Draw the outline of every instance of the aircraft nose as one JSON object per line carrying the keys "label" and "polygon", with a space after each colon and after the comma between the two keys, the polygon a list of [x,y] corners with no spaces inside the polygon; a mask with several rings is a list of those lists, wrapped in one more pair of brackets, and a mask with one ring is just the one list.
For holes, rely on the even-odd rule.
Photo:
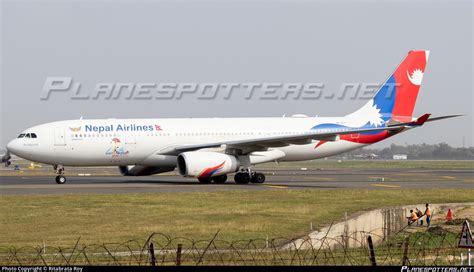
{"label": "aircraft nose", "polygon": [[12,153],[14,154],[18,153],[18,152],[20,148],[20,142],[19,144],[18,139],[14,139],[10,141],[7,145],[7,150]]}

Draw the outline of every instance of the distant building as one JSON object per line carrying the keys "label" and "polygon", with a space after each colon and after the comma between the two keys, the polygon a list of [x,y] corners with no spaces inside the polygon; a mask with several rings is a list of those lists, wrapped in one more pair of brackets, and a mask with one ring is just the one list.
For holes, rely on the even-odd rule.
{"label": "distant building", "polygon": [[393,155],[393,160],[407,160],[407,155],[405,154],[397,154]]}

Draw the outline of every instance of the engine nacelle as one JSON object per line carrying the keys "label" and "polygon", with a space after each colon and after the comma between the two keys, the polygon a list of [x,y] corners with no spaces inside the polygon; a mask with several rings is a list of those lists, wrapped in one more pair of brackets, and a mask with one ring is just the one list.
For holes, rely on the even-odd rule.
{"label": "engine nacelle", "polygon": [[213,152],[206,152],[185,152],[180,154],[177,159],[178,169],[180,174],[184,176],[190,176],[195,177],[204,178],[221,175],[229,173],[237,172],[240,166],[239,160],[234,156],[229,155],[221,153]]}
{"label": "engine nacelle", "polygon": [[164,167],[160,167],[140,166],[119,166],[120,173],[124,176],[147,176],[165,172],[173,171],[175,167],[167,167],[169,166]]}

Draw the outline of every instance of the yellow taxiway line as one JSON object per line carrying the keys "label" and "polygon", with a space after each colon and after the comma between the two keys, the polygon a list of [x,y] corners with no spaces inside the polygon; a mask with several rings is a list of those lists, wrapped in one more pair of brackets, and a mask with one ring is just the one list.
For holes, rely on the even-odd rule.
{"label": "yellow taxiway line", "polygon": [[400,188],[401,186],[396,185],[380,184],[370,184],[370,186],[382,187],[395,188]]}
{"label": "yellow taxiway line", "polygon": [[442,178],[447,179],[456,179],[456,177],[448,176],[441,176]]}
{"label": "yellow taxiway line", "polygon": [[265,185],[263,186],[268,187],[280,189],[285,189],[289,187],[284,186],[270,185]]}

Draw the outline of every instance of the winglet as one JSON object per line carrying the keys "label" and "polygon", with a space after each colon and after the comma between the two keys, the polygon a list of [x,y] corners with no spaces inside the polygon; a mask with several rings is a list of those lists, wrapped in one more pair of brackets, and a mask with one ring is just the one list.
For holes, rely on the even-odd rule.
{"label": "winglet", "polygon": [[410,124],[413,125],[420,126],[424,124],[429,118],[431,114],[427,113],[419,117],[413,122]]}

